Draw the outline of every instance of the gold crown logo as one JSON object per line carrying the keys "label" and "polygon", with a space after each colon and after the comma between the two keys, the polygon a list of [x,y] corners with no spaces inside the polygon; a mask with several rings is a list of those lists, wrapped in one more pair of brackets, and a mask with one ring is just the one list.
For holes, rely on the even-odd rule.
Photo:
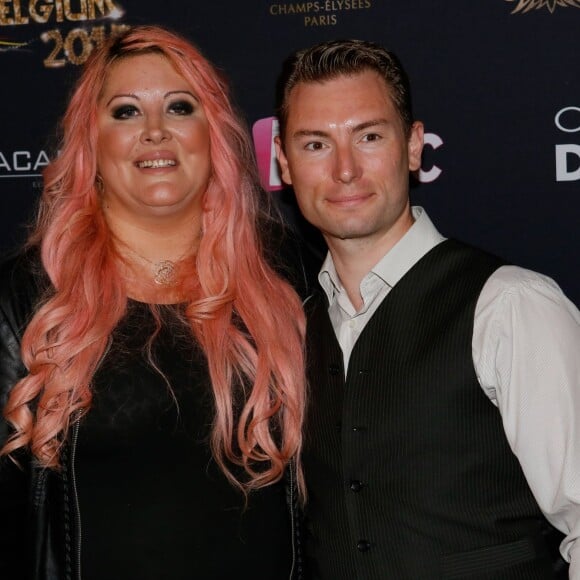
{"label": "gold crown logo", "polygon": [[580,0],[504,0],[510,2],[518,2],[516,7],[512,10],[512,14],[519,13],[526,13],[532,10],[538,10],[544,8],[548,9],[550,13],[553,13],[557,7],[571,7],[580,8]]}

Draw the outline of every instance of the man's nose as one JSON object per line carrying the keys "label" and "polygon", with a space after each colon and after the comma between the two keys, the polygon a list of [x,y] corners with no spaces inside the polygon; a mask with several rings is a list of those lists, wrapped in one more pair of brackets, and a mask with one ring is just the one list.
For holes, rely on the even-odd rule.
{"label": "man's nose", "polygon": [[340,146],[336,148],[334,174],[333,177],[336,181],[344,183],[349,183],[361,176],[361,170],[360,165],[357,159],[356,153],[353,149],[352,144]]}

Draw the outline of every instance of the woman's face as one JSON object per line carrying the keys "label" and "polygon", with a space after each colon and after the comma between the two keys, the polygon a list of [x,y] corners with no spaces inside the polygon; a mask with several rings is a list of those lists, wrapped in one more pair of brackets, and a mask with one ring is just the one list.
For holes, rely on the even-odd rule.
{"label": "woman's face", "polygon": [[110,68],[98,104],[97,168],[103,184],[103,199],[105,210],[119,220],[151,219],[175,216],[182,220],[194,219],[200,215],[202,207],[202,197],[207,187],[211,171],[209,131],[207,118],[198,97],[189,85],[175,70],[166,58],[158,54],[144,54],[121,59]]}

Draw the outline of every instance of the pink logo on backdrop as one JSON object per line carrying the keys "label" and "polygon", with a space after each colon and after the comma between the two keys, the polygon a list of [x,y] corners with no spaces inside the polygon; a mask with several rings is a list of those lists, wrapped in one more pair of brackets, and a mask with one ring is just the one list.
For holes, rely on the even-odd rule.
{"label": "pink logo on backdrop", "polygon": [[279,123],[276,117],[268,117],[259,120],[254,123],[252,130],[260,179],[263,188],[268,191],[274,191],[282,189],[283,185],[279,174],[275,151],[274,139],[279,133]]}

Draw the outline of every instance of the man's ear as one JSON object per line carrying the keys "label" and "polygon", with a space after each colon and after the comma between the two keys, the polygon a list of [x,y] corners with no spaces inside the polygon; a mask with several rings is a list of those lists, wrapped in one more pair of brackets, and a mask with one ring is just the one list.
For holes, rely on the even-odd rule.
{"label": "man's ear", "polygon": [[419,170],[421,167],[421,158],[424,141],[424,127],[423,123],[419,121],[415,121],[411,127],[408,142],[408,153],[409,171],[413,172]]}
{"label": "man's ear", "polygon": [[280,174],[282,179],[287,185],[291,185],[292,181],[288,165],[288,161],[283,149],[281,140],[279,136],[275,136],[274,140],[276,155],[280,169]]}

